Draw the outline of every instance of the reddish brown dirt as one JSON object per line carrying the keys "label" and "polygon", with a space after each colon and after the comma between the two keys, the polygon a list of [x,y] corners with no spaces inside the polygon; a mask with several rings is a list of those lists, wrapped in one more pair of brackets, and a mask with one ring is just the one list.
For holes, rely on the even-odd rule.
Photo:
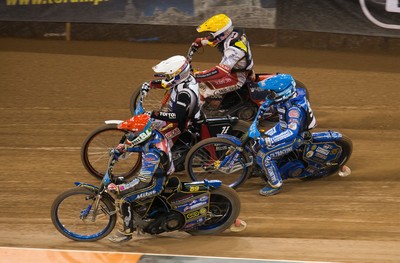
{"label": "reddish brown dirt", "polygon": [[[185,54],[188,46],[178,45],[108,42],[73,42],[41,40],[16,40],[2,38],[0,42],[0,142],[2,192],[0,196],[0,246],[94,250],[213,256],[349,262],[400,262],[400,179],[399,137],[400,121],[399,90],[400,76],[399,57],[381,54],[349,53],[253,47],[257,72],[284,72],[292,74],[306,84],[311,94],[311,102],[318,121],[318,130],[333,129],[344,133],[353,140],[354,152],[349,164],[353,172],[349,177],[341,178],[336,175],[325,179],[307,182],[296,180],[285,182],[282,193],[272,197],[261,197],[257,191],[264,186],[259,178],[250,179],[239,191],[242,202],[241,218],[248,222],[248,229],[238,233],[227,232],[213,237],[193,237],[180,233],[153,237],[145,236],[124,245],[115,245],[105,239],[94,243],[81,243],[68,240],[55,230],[50,220],[50,205],[57,194],[73,186],[74,181],[98,182],[85,171],[80,160],[80,146],[87,134],[108,119],[124,119],[129,117],[129,97],[134,87],[152,77],[151,67],[161,59],[177,54]],[[204,69],[219,60],[216,51],[209,48],[195,58],[197,67]]]}

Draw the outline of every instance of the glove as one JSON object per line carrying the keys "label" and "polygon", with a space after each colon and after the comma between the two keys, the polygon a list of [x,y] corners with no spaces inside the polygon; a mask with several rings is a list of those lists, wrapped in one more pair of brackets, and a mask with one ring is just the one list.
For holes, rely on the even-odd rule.
{"label": "glove", "polygon": [[194,42],[192,44],[192,48],[195,50],[208,44],[208,39],[206,38],[196,38]]}
{"label": "glove", "polygon": [[115,150],[115,154],[116,152],[118,156],[120,156],[124,153],[126,152],[125,145],[126,144],[120,144],[113,150]]}
{"label": "glove", "polygon": [[146,96],[150,89],[150,87],[149,83],[145,82],[145,84],[144,82],[141,88],[141,92],[144,97]]}
{"label": "glove", "polygon": [[123,152],[125,151],[125,144],[118,144],[118,146],[116,148],[118,151]]}
{"label": "glove", "polygon": [[270,106],[268,105],[270,104],[264,103],[260,105],[259,109],[265,112],[268,111]]}
{"label": "glove", "polygon": [[259,144],[263,147],[270,147],[272,146],[272,142],[271,142],[270,138],[266,137],[268,138],[260,138],[259,140]]}
{"label": "glove", "polygon": [[119,192],[119,189],[117,185],[113,183],[112,183],[108,185],[107,188],[110,192],[117,193]]}

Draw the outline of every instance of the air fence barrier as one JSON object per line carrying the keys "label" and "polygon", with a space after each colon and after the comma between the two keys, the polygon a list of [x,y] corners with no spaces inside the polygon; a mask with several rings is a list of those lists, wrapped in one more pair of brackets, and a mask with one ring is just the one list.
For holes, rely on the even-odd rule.
{"label": "air fence barrier", "polygon": [[0,2],[0,37],[45,38],[75,40],[113,40],[149,42],[190,43],[198,34],[194,28],[213,14],[224,13],[231,17],[235,26],[244,28],[252,44],[283,47],[295,47],[340,50],[356,50],[394,52],[400,52],[400,0],[287,0],[283,1],[271,0],[243,1],[239,0],[227,1],[210,1],[194,0],[190,1],[170,0],[153,0],[149,1],[119,0],[6,0]]}

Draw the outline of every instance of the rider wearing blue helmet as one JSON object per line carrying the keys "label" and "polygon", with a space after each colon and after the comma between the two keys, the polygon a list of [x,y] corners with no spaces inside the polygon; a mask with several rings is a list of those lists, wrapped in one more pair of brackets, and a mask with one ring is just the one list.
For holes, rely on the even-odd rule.
{"label": "rider wearing blue helmet", "polygon": [[279,123],[265,133],[266,137],[260,139],[261,148],[257,154],[257,162],[263,169],[267,178],[268,184],[264,188],[259,191],[261,195],[269,196],[280,192],[283,182],[275,160],[297,149],[302,144],[304,135],[311,129],[316,126],[316,121],[305,93],[301,90],[296,89],[296,84],[292,76],[287,74],[279,74],[275,76],[259,82],[258,84],[260,88],[267,91],[267,100],[271,103],[273,108],[278,112],[279,118]]}

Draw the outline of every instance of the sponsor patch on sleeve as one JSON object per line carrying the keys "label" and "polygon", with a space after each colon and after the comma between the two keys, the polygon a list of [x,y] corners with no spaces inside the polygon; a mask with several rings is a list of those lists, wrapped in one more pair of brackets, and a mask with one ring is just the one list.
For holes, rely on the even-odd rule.
{"label": "sponsor patch on sleeve", "polygon": [[288,116],[292,118],[299,118],[300,116],[300,112],[296,109],[292,109],[288,112]]}

